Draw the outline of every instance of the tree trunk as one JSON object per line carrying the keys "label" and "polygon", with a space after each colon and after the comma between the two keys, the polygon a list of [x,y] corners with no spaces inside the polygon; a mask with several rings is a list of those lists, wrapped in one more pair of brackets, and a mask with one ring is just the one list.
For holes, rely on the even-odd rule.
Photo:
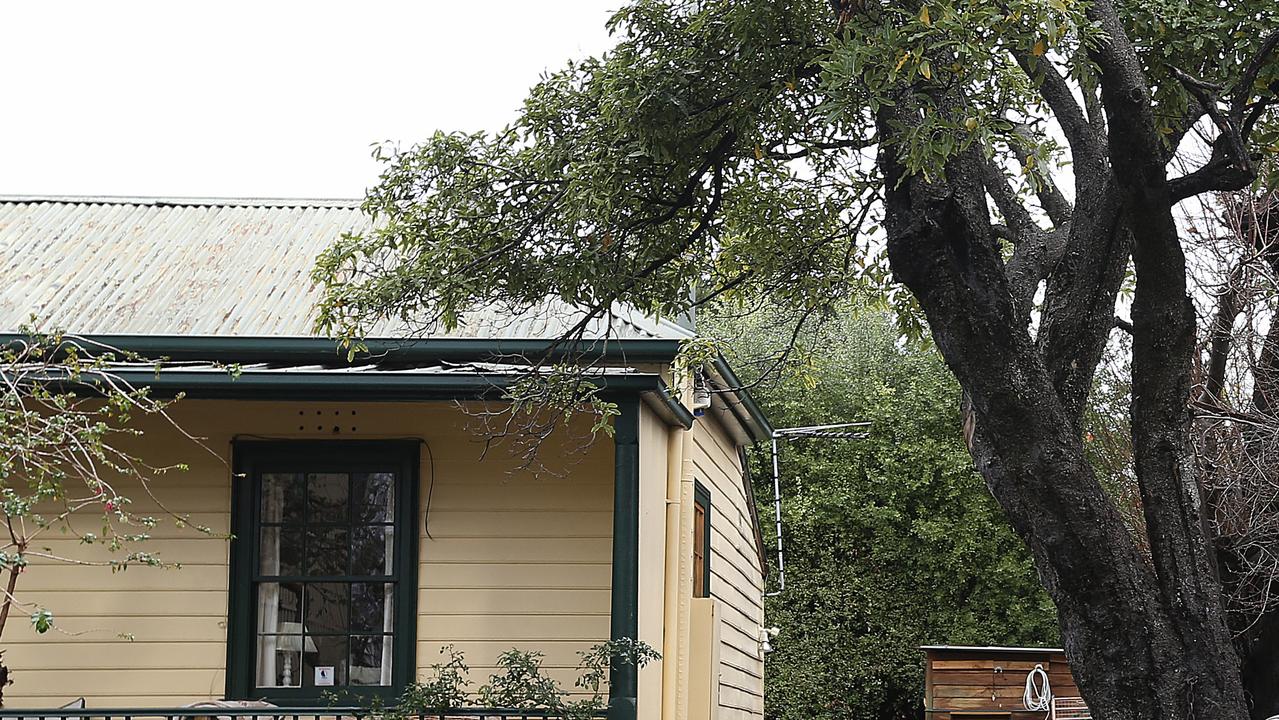
{"label": "tree trunk", "polygon": [[[1186,420],[1185,371],[1189,364],[1184,324],[1174,323],[1148,339],[1141,359],[1147,363],[1151,352],[1167,371],[1150,380],[1160,392],[1134,405],[1134,421],[1142,424],[1144,474],[1166,474],[1148,486],[1173,495],[1150,498],[1159,541],[1155,566],[1139,552],[1122,519],[1085,460],[1077,416],[1066,410],[1037,344],[1014,316],[999,247],[990,230],[978,156],[961,156],[947,167],[946,182],[931,183],[905,173],[890,147],[881,152],[890,261],[894,274],[918,298],[942,355],[970,397],[976,421],[974,458],[991,491],[1032,553],[1043,583],[1058,607],[1064,644],[1084,696],[1100,720],[1246,717],[1236,657],[1229,644],[1220,606],[1203,601],[1213,579],[1193,572],[1209,558],[1193,496],[1186,493]],[[881,133],[908,118],[884,118],[880,122]]]}

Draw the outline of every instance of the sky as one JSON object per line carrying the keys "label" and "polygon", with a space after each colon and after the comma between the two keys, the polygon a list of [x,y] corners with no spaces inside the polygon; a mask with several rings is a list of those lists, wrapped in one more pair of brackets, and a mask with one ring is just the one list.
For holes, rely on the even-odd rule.
{"label": "sky", "polygon": [[612,45],[604,23],[622,0],[347,1],[225,0],[219,2],[104,0],[0,2],[0,26],[6,29],[0,60],[4,76],[0,115],[0,194],[357,198],[376,180],[378,166],[370,158],[370,144],[390,139],[408,145],[441,130],[495,130],[513,118],[526,92],[544,71],[561,68],[568,59],[597,54]]}

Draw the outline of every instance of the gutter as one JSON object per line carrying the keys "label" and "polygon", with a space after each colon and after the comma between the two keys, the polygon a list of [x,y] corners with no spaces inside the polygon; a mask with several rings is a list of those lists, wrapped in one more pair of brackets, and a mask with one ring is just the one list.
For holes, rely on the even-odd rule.
{"label": "gutter", "polygon": [[773,427],[748,391],[743,388],[743,384],[725,360],[721,357],[708,364],[707,371],[719,387],[715,395],[723,398],[726,406],[749,437],[753,442],[764,442],[771,441],[773,434]]}
{"label": "gutter", "polygon": [[[743,489],[749,506],[759,564],[764,576],[768,576],[768,559],[753,484],[749,474],[749,463],[743,447],[751,442],[759,443],[768,442],[775,444],[775,430],[767,418],[722,356],[709,364],[706,369],[718,390],[712,394],[712,402],[723,405],[726,413],[730,414],[740,429],[743,437],[738,438],[740,458],[743,471]],[[784,572],[781,568],[781,558],[779,554],[779,572]]]}
{"label": "gutter", "polygon": [[[364,340],[365,350],[352,357],[333,339],[317,337],[230,336],[189,336],[102,334],[64,336],[87,350],[124,351],[149,359],[224,364],[318,365],[335,369],[374,362],[389,369],[418,366],[522,358],[545,358],[551,361],[573,360],[585,357],[629,364],[669,364],[680,348],[680,340],[637,338],[560,343],[544,339],[441,338],[413,340],[380,338]],[[398,401],[454,399],[460,395],[486,397],[498,393],[510,383],[511,376],[497,374],[457,373],[427,375],[360,373],[247,371],[234,378],[229,372],[123,369],[111,373],[133,385],[151,387],[158,393],[212,399],[248,399],[263,398],[307,400]],[[605,396],[636,393],[669,425],[692,428],[693,414],[674,397],[664,381],[654,374],[598,377]],[[29,339],[25,334],[0,333],[0,347]]]}
{"label": "gutter", "polygon": [[[128,368],[109,371],[111,376],[133,387],[147,387],[160,396],[172,397],[181,394],[192,399],[272,399],[374,402],[401,402],[496,397],[516,377],[508,375],[469,373],[429,374],[323,371],[245,371],[237,376],[228,371],[156,370],[149,368]],[[638,395],[670,426],[692,428],[694,417],[673,395],[663,379],[655,374],[600,376],[591,380],[601,386],[603,399],[614,400],[620,397]],[[86,379],[75,386],[92,386],[94,381]]]}
{"label": "gutter", "polygon": [[[366,363],[372,360],[388,365],[419,365],[445,362],[488,361],[504,358],[546,359],[554,361],[579,359],[585,357],[633,364],[670,363],[679,351],[681,340],[639,338],[558,342],[554,340],[513,338],[505,339],[458,338],[410,339],[379,338],[365,339],[362,344],[367,348],[348,361],[348,352],[334,339],[319,337],[120,335],[68,335],[64,338],[90,350],[95,345],[105,350],[114,349],[132,352],[149,359],[166,358],[170,360],[239,363],[315,364],[341,366]],[[0,346],[25,340],[30,336],[14,333],[0,333]]]}

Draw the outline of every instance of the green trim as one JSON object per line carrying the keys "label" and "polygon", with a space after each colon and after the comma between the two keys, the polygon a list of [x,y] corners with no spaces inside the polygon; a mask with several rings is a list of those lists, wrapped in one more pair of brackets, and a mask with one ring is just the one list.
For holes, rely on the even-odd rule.
{"label": "green trim", "polygon": [[236,440],[233,447],[233,532],[228,626],[227,697],[242,699],[265,699],[282,705],[313,704],[323,701],[324,688],[256,688],[254,682],[254,645],[257,605],[253,597],[256,569],[254,562],[259,519],[256,486],[258,473],[279,464],[321,467],[374,465],[397,468],[399,483],[394,527],[396,532],[392,574],[396,578],[392,673],[391,687],[343,687],[338,690],[355,697],[393,700],[416,676],[417,597],[418,593],[418,503],[420,487],[420,441],[272,441]]}
{"label": "green trim", "polygon": [[[296,372],[246,371],[236,376],[229,371],[162,370],[158,375],[154,370],[128,369],[112,371],[112,375],[136,387],[148,387],[159,396],[183,395],[195,399],[222,399],[409,402],[428,400],[447,400],[495,397],[518,376],[510,375],[399,373],[373,371],[354,373],[336,371]],[[673,395],[663,379],[653,374],[603,376],[592,380],[601,388],[603,399],[615,400],[641,393],[664,408],[666,419],[687,429],[692,427],[695,417]]]}
{"label": "green trim", "polygon": [[[147,386],[157,393],[209,399],[284,399],[338,401],[411,401],[435,399],[455,399],[496,395],[519,374],[487,373],[410,374],[373,371],[357,373],[335,372],[340,368],[375,363],[384,371],[470,361],[490,361],[516,357],[540,358],[549,351],[552,360],[601,359],[633,364],[670,364],[678,352],[681,340],[639,338],[564,344],[538,339],[436,339],[414,340],[374,339],[366,341],[367,349],[350,360],[335,341],[323,338],[117,335],[76,335],[82,345],[98,344],[134,353],[147,361],[162,357],[171,362],[198,362],[237,365],[320,365],[328,370],[278,372],[252,369],[241,373],[171,369],[113,369],[112,374],[137,387]],[[650,392],[666,421],[691,429],[694,415],[678,401],[657,374],[645,373],[602,377],[595,381],[609,393]],[[0,347],[27,339],[25,335],[0,332]]]}
{"label": "green trim", "polygon": [[[553,360],[569,360],[583,355],[592,360],[605,359],[637,364],[650,363],[670,363],[679,351],[681,340],[640,338],[559,342],[554,339],[447,338],[409,339],[374,338],[363,341],[367,349],[348,361],[348,352],[334,339],[320,337],[120,335],[74,335],[83,345],[98,344],[135,353],[149,359],[164,357],[176,361],[196,361],[238,363],[320,364],[338,366],[365,364],[369,362],[409,365],[433,364],[438,362],[493,361],[508,358],[541,358],[547,355]],[[0,345],[22,340],[28,336],[12,333],[0,333]]]}
{"label": "green trim", "polygon": [[[135,387],[148,387],[158,396],[170,397],[180,394],[195,399],[308,400],[316,401],[409,402],[428,400],[452,400],[497,397],[518,375],[463,373],[442,374],[397,372],[288,371],[252,370],[235,375],[230,371],[160,370],[131,368],[112,370],[111,375]],[[603,399],[615,400],[641,393],[664,409],[664,419],[687,429],[692,427],[694,416],[674,396],[662,378],[655,374],[629,374],[598,377],[592,380],[601,388]]]}
{"label": "green trim", "polygon": [[758,564],[766,581],[769,573],[768,556],[766,551],[758,509],[758,505],[750,467],[750,462],[744,445],[737,448],[742,470],[742,477],[743,489],[749,508],[758,558]]}
{"label": "green trim", "polygon": [[231,533],[228,584],[227,653],[225,665],[226,698],[248,698],[250,677],[238,671],[253,654],[253,628],[251,622],[241,619],[253,607],[250,584],[239,582],[239,578],[248,577],[254,566],[253,551],[255,534],[253,524],[255,494],[250,475],[250,465],[245,455],[233,445],[231,489]]}
{"label": "green trim", "polygon": [[703,528],[703,587],[706,593],[705,597],[710,597],[711,587],[711,550],[712,546],[711,537],[713,505],[710,492],[700,481],[694,480],[694,501],[704,507]]}
{"label": "green trim", "polygon": [[[614,428],[615,459],[610,637],[614,641],[625,639],[638,640],[639,478],[639,402],[633,399],[620,402]],[[614,661],[610,669],[608,720],[635,720],[637,711],[637,670],[635,663]]]}
{"label": "green trim", "polygon": [[[74,336],[85,344],[97,344],[131,352],[148,359],[166,358],[171,361],[235,364],[270,363],[284,365],[317,365],[340,367],[376,362],[387,367],[421,366],[446,362],[491,361],[507,358],[546,358],[557,361],[587,358],[609,360],[633,364],[670,364],[678,354],[683,340],[642,338],[598,340],[567,343],[544,339],[491,339],[463,338],[407,339],[377,338],[364,340],[366,350],[352,358],[334,339],[314,337],[127,335],[96,334]],[[758,432],[753,434],[757,442],[769,439],[773,428],[748,391],[741,389],[736,392]],[[712,364],[732,387],[741,388],[741,382],[723,358],[717,358]],[[0,332],[0,346],[26,339],[26,335]]]}
{"label": "green trim", "polygon": [[696,419],[692,412],[676,399],[667,385],[663,380],[657,389],[649,394],[649,397],[656,396],[662,406],[670,412],[672,417],[663,419],[673,420],[686,430],[691,429]]}
{"label": "green trim", "polygon": [[[774,429],[764,413],[754,400],[750,392],[743,387],[743,383],[733,371],[726,361],[721,357],[712,362],[715,369],[729,385],[728,389],[734,392],[739,398],[742,405],[758,430],[752,434],[756,442],[763,442],[771,439]],[[745,424],[749,431],[751,424]],[[737,414],[735,408],[733,413]]]}

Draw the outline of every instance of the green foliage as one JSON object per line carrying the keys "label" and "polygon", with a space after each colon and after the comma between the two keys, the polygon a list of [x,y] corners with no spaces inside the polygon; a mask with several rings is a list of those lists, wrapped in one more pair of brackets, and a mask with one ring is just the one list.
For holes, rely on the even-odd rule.
{"label": "green foliage", "polygon": [[479,697],[481,704],[488,707],[519,708],[523,709],[555,707],[559,703],[561,692],[554,680],[545,675],[542,669],[543,654],[536,651],[523,651],[513,648],[499,654],[497,664],[501,671],[492,675],[487,683],[480,688]]}
{"label": "green foliage", "polygon": [[[1051,642],[1051,606],[1034,583],[1029,561],[977,479],[958,433],[958,392],[935,355],[893,338],[919,339],[925,333],[914,297],[893,283],[885,258],[885,172],[936,180],[959,153],[991,160],[992,177],[1010,173],[998,214],[1025,215],[1025,239],[1041,235],[1044,199],[1035,194],[1078,159],[1052,139],[1073,122],[1077,138],[1092,138],[1106,122],[1092,51],[1126,39],[1136,48],[1148,88],[1106,86],[1136,100],[1151,92],[1158,132],[1170,157],[1194,126],[1214,134],[1185,82],[1218,98],[1208,110],[1243,113],[1254,128],[1232,161],[1237,167],[1244,156],[1270,174],[1279,166],[1279,117],[1269,99],[1279,88],[1279,54],[1258,55],[1279,19],[1274,0],[1118,2],[1122,37],[1107,37],[1094,20],[1101,5],[1084,0],[929,0],[899,3],[870,0],[631,0],[613,18],[616,48],[544,77],[508,128],[493,134],[439,133],[414,147],[377,149],[385,170],[364,203],[376,229],[338,243],[320,258],[314,276],[324,289],[317,320],[322,329],[355,342],[374,324],[388,319],[414,328],[453,327],[477,305],[521,312],[555,300],[586,311],[570,340],[622,302],[650,315],[674,318],[703,302],[745,315],[759,307],[776,309],[747,333],[775,364],[798,372],[778,392],[761,392],[778,424],[807,424],[847,416],[876,422],[869,441],[835,446],[796,443],[790,450],[787,516],[796,540],[788,599],[770,609],[779,625],[793,629],[770,664],[772,701],[782,717],[917,716],[920,642]],[[823,352],[787,356],[786,344],[807,341],[802,320],[836,316],[849,300],[869,296],[898,319],[856,328],[841,326],[818,344]],[[901,249],[955,215],[943,209],[960,198],[950,188],[912,182],[919,213],[895,212],[894,240]],[[960,289],[993,306],[1007,302],[996,279],[969,275]],[[1081,173],[1077,199],[1113,192],[1105,170]],[[963,246],[913,259],[969,273]],[[1122,437],[1108,455],[1090,453],[1098,465],[1123,458]],[[688,357],[727,345],[705,343],[688,349]],[[1203,159],[1179,154],[1193,170]]]}
{"label": "green foliage", "polygon": [[1131,337],[1124,333],[1114,340],[1098,368],[1083,419],[1085,455],[1103,486],[1119,510],[1139,547],[1149,549],[1138,484],[1133,465],[1133,451],[1130,418],[1132,398]]}
{"label": "green foliage", "polygon": [[[434,663],[427,679],[412,684],[400,695],[392,706],[372,708],[370,716],[387,720],[400,720],[434,714],[443,718],[449,711],[477,703],[482,707],[510,710],[543,710],[562,720],[585,720],[604,710],[607,704],[600,691],[610,666],[619,663],[634,664],[638,669],[659,658],[660,654],[643,642],[626,638],[595,645],[578,654],[581,659],[576,687],[590,694],[575,698],[546,674],[542,666],[543,653],[512,648],[497,656],[498,669],[473,697],[466,689],[470,686],[469,671],[463,653],[448,644],[439,651],[448,659],[443,663]],[[333,695],[331,700],[337,703],[342,699]]]}
{"label": "green foliage", "polygon": [[[135,566],[170,567],[160,557],[142,547],[160,520],[133,512],[124,488],[135,484],[150,494],[152,480],[184,466],[154,467],[124,448],[123,441],[143,435],[135,421],[148,415],[166,419],[171,401],[153,399],[146,388],[131,387],[112,372],[118,363],[144,364],[143,358],[58,333],[40,333],[24,328],[24,337],[0,347],[0,509],[5,521],[0,540],[0,584],[7,588],[0,598],[0,634],[14,610],[28,613],[33,631],[43,634],[56,627],[53,611],[22,599],[16,583],[33,561],[105,566],[116,572]],[[113,556],[104,560],[76,558],[42,543],[52,533],[106,549]],[[210,528],[190,524],[188,517],[170,513],[172,521],[209,535]],[[88,530],[86,518],[93,518],[97,531]]]}
{"label": "green foliage", "polygon": [[463,654],[450,644],[442,647],[439,652],[448,658],[444,663],[433,663],[430,667],[430,673],[426,680],[411,684],[401,696],[397,704],[399,707],[441,714],[448,709],[466,706],[468,697],[467,688],[470,684],[468,678],[469,670]]}
{"label": "green foliage", "polygon": [[575,683],[576,687],[597,695],[606,679],[608,671],[612,665],[620,663],[642,668],[654,661],[661,659],[660,653],[646,643],[628,638],[621,638],[592,646],[587,651],[579,652],[581,675]]}
{"label": "green foliage", "polygon": [[511,404],[511,414],[517,417],[523,416],[528,422],[553,426],[560,422],[568,422],[572,416],[585,408],[594,416],[595,422],[591,429],[592,434],[602,432],[611,436],[613,431],[611,420],[620,414],[616,403],[605,400],[600,395],[601,387],[583,376],[580,369],[564,366],[556,366],[548,372],[523,375],[506,388],[504,395]]}
{"label": "green foliage", "polygon": [[31,623],[36,632],[42,634],[46,632],[53,627],[54,619],[52,612],[46,609],[42,608],[32,614],[31,619]]}
{"label": "green foliage", "polygon": [[[923,696],[922,655],[916,648],[924,644],[1053,644],[1058,641],[1054,608],[1040,587],[1026,549],[1013,534],[973,467],[960,432],[959,391],[936,352],[927,346],[900,345],[888,314],[865,310],[842,315],[818,332],[803,337],[780,382],[761,385],[755,395],[776,426],[803,426],[844,420],[872,422],[866,440],[789,440],[782,443],[781,467],[787,575],[785,593],[767,600],[766,618],[783,630],[766,662],[767,712],[783,720],[861,717],[918,719]],[[742,355],[734,364],[751,367],[750,359],[764,358],[767,367],[785,342],[766,330],[781,319],[767,316],[719,323],[719,334]],[[772,506],[771,467],[761,452],[755,470],[760,506]]]}
{"label": "green foliage", "polygon": [[[612,19],[616,48],[545,76],[530,92],[517,119],[496,134],[439,133],[411,148],[380,146],[375,154],[385,169],[363,206],[377,221],[376,230],[346,238],[321,256],[314,276],[325,288],[317,323],[338,337],[359,339],[374,322],[390,319],[414,328],[453,327],[474,306],[493,306],[519,312],[554,298],[602,317],[619,299],[655,316],[676,317],[701,298],[760,298],[797,312],[826,312],[862,286],[880,290],[904,316],[903,329],[919,331],[910,298],[891,286],[877,240],[882,186],[874,153],[892,152],[912,174],[939,176],[947,159],[974,145],[1007,167],[1021,167],[1018,191],[1023,198],[1072,158],[1053,139],[1053,115],[1036,87],[1048,71],[1066,76],[1080,88],[1096,91],[1099,77],[1087,51],[1106,38],[1089,18],[1086,0],[935,0],[907,4],[860,1],[831,2],[631,0]],[[1270,94],[1279,87],[1279,58],[1265,59],[1250,88],[1234,88],[1268,31],[1279,25],[1279,8],[1267,0],[1217,4],[1165,0],[1119,6],[1152,85],[1160,130],[1172,145],[1184,134],[1192,96],[1174,77],[1174,67],[1221,89],[1222,96]],[[1279,125],[1273,108],[1259,114],[1249,148],[1270,173],[1279,154]],[[909,125],[876,112],[899,105],[921,108]]]}
{"label": "green foliage", "polygon": [[824,116],[814,104],[818,70],[814,62],[824,50],[822,3],[694,3],[636,2],[620,10],[613,24],[623,41],[611,52],[549,75],[531,91],[519,119],[497,135],[437,134],[417,147],[378,149],[386,169],[364,206],[378,221],[378,230],[340,242],[321,257],[315,276],[327,287],[317,316],[321,327],[340,336],[360,337],[376,318],[393,318],[417,327],[434,322],[450,328],[468,308],[487,304],[519,311],[551,297],[604,314],[619,294],[644,311],[669,318],[684,310],[697,287],[757,275],[775,278],[774,293],[806,304],[843,295],[848,283],[842,270],[852,240],[843,211],[867,192],[862,173],[838,167],[839,185],[807,178],[786,160],[795,140]]}

